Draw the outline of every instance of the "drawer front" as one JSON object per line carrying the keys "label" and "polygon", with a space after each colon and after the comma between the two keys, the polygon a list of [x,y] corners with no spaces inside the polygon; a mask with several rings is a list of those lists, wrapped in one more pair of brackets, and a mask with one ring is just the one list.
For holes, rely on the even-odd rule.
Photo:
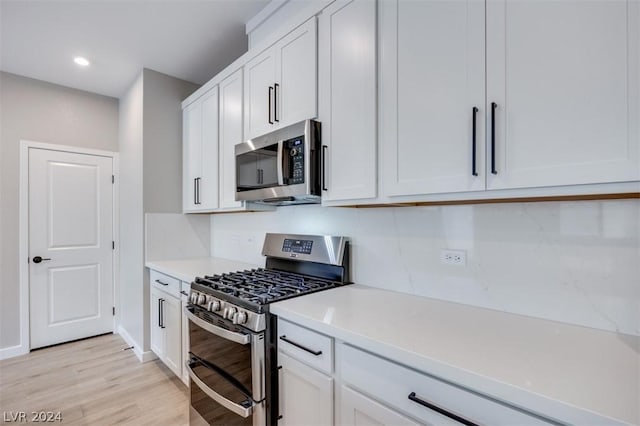
{"label": "drawer front", "polygon": [[308,329],[278,318],[278,346],[279,350],[290,356],[315,368],[320,371],[331,374],[333,370],[333,339]]}
{"label": "drawer front", "polygon": [[150,270],[150,279],[151,285],[177,298],[180,298],[181,281],[177,279],[167,275],[154,270]]}
{"label": "drawer front", "polygon": [[[543,424],[553,424],[533,415],[500,403],[454,385],[448,383],[347,345],[343,345],[340,364],[344,382],[366,394],[397,409],[401,412],[428,424],[446,424],[451,420],[436,410],[441,409],[477,424],[504,425],[524,424],[528,425]],[[438,408],[428,408],[420,403],[420,400]],[[409,399],[410,394],[415,400]]]}

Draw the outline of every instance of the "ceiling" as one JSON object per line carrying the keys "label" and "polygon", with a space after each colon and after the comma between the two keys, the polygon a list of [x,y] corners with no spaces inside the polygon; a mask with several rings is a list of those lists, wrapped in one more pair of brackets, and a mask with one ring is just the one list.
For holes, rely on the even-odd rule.
{"label": "ceiling", "polygon": [[[0,0],[0,70],[112,97],[121,97],[144,67],[202,85],[247,50],[247,40],[244,24],[267,4],[268,0],[6,0]],[[75,56],[85,56],[92,64],[83,69],[73,62]]]}

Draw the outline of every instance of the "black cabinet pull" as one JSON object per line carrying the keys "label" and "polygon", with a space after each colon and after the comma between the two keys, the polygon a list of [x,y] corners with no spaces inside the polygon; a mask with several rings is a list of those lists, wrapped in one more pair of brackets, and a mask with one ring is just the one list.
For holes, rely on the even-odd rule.
{"label": "black cabinet pull", "polygon": [[160,318],[161,320],[160,327],[164,329],[165,328],[166,328],[164,324],[164,305],[165,299],[161,299],[163,298],[159,299],[160,303]]}
{"label": "black cabinet pull", "polygon": [[201,204],[200,195],[200,186],[201,178],[199,177],[197,178],[196,179],[196,201],[197,199],[196,204],[200,205]]}
{"label": "black cabinet pull", "polygon": [[328,146],[323,144],[322,149],[322,175],[321,179],[322,183],[322,190],[327,192],[328,188],[326,186],[326,152],[328,148]]}
{"label": "black cabinet pull", "polygon": [[161,300],[163,299],[158,299],[158,327],[162,327],[162,315]]}
{"label": "black cabinet pull", "polygon": [[493,102],[491,104],[491,134],[492,132],[491,139],[491,173],[497,176],[496,163],[496,159],[495,155],[496,151],[495,142],[496,135],[495,122],[495,112],[497,108],[497,103]]}
{"label": "black cabinet pull", "polygon": [[194,178],[194,190],[193,188],[194,205],[197,205],[197,178]]}
{"label": "black cabinet pull", "polygon": [[181,294],[185,296],[189,296],[189,294],[183,290],[181,290],[180,293]]}
{"label": "black cabinet pull", "polygon": [[473,107],[472,110],[472,176],[478,176],[476,165],[476,115],[478,111],[478,107]]}
{"label": "black cabinet pull", "polygon": [[168,286],[170,284],[166,283],[165,283],[157,279],[156,278],[155,282],[164,286]]}
{"label": "black cabinet pull", "polygon": [[274,90],[275,89],[271,86],[269,86],[268,93],[268,120],[269,124],[274,124],[274,121],[273,123],[271,113],[272,109],[272,93]]}
{"label": "black cabinet pull", "polygon": [[281,338],[280,339],[290,344],[316,356],[322,355],[322,351],[315,351],[308,348],[300,344],[290,340],[284,335],[279,337]]}
{"label": "black cabinet pull", "polygon": [[468,426],[480,426],[475,423],[457,415],[446,410],[433,404],[423,400],[416,396],[416,392],[412,392],[408,395],[408,399],[417,403],[436,412],[449,418],[455,421]]}
{"label": "black cabinet pull", "polygon": [[274,120],[275,122],[279,122],[278,113],[278,91],[279,85],[278,83],[274,83]]}
{"label": "black cabinet pull", "polygon": [[41,263],[43,261],[48,261],[52,259],[50,258],[43,258],[40,256],[36,256],[31,260],[35,263]]}

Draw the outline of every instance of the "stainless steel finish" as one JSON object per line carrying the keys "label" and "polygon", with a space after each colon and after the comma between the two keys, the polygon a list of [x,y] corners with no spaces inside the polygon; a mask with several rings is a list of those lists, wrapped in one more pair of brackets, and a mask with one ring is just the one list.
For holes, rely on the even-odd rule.
{"label": "stainless steel finish", "polygon": [[[266,233],[265,240],[262,251],[263,256],[309,261],[319,263],[335,265],[342,265],[345,251],[345,247],[348,240],[344,237],[289,234],[284,234]],[[282,249],[285,239],[304,240],[311,240],[313,243],[311,254],[296,253],[290,252],[283,252]]]}
{"label": "stainless steel finish", "polygon": [[277,159],[277,181],[280,186],[284,185],[283,164],[283,142],[281,139],[279,142],[278,140]]}
{"label": "stainless steel finish", "polygon": [[[190,303],[196,305],[200,306],[225,318],[224,311],[228,308],[233,308],[237,310],[242,309],[235,305],[224,300],[219,300],[212,296],[209,296],[207,302],[197,303],[203,293],[201,293],[192,289],[189,298]],[[266,319],[265,315],[250,311],[246,311],[244,312],[247,317],[246,322],[241,324],[246,328],[256,332],[259,332],[264,330],[266,326]],[[210,305],[214,310],[209,309]]]}
{"label": "stainless steel finish", "polygon": [[210,388],[198,377],[190,366],[188,360],[185,364],[190,378],[205,394],[229,410],[242,417],[246,418],[253,414],[254,405],[248,407],[244,407],[233,402],[225,398]]}
{"label": "stainless steel finish", "polygon": [[251,364],[252,374],[252,392],[256,401],[262,401],[261,403],[254,406],[254,412],[253,424],[254,426],[258,425],[262,426],[266,424],[266,409],[264,399],[266,395],[265,388],[266,367],[265,366],[265,346],[264,333],[260,333],[252,337],[251,355],[252,365]]}
{"label": "stainless steel finish", "polygon": [[249,344],[251,338],[251,334],[244,334],[230,331],[216,326],[198,317],[189,311],[188,307],[184,307],[184,312],[188,319],[205,330],[211,333],[231,341],[244,345]]}
{"label": "stainless steel finish", "polygon": [[[299,136],[304,135],[304,170],[305,182],[301,184],[285,185],[280,181],[283,157],[279,148],[278,153],[278,186],[247,191],[236,191],[236,201],[247,201],[262,202],[268,204],[279,204],[320,203],[320,194],[313,194],[312,181],[315,177],[319,177],[321,173],[317,168],[317,164],[311,161],[311,153],[317,144],[316,135],[319,131],[320,122],[310,120],[305,120],[289,126],[281,128],[270,133],[248,140],[249,141],[235,145],[235,156],[260,149]],[[293,197],[294,201],[268,202],[270,200]],[[238,167],[235,173],[239,173]]]}

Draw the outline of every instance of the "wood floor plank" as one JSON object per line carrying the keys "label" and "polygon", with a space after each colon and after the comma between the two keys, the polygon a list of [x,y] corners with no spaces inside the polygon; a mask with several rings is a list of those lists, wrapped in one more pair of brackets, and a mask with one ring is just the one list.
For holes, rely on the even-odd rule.
{"label": "wood floor plank", "polygon": [[28,421],[32,412],[49,411],[61,413],[63,425],[151,425],[188,426],[188,388],[159,360],[141,364],[119,335],[111,334],[34,351],[23,356],[0,361],[0,424],[15,424],[5,420],[4,413],[26,412]]}

